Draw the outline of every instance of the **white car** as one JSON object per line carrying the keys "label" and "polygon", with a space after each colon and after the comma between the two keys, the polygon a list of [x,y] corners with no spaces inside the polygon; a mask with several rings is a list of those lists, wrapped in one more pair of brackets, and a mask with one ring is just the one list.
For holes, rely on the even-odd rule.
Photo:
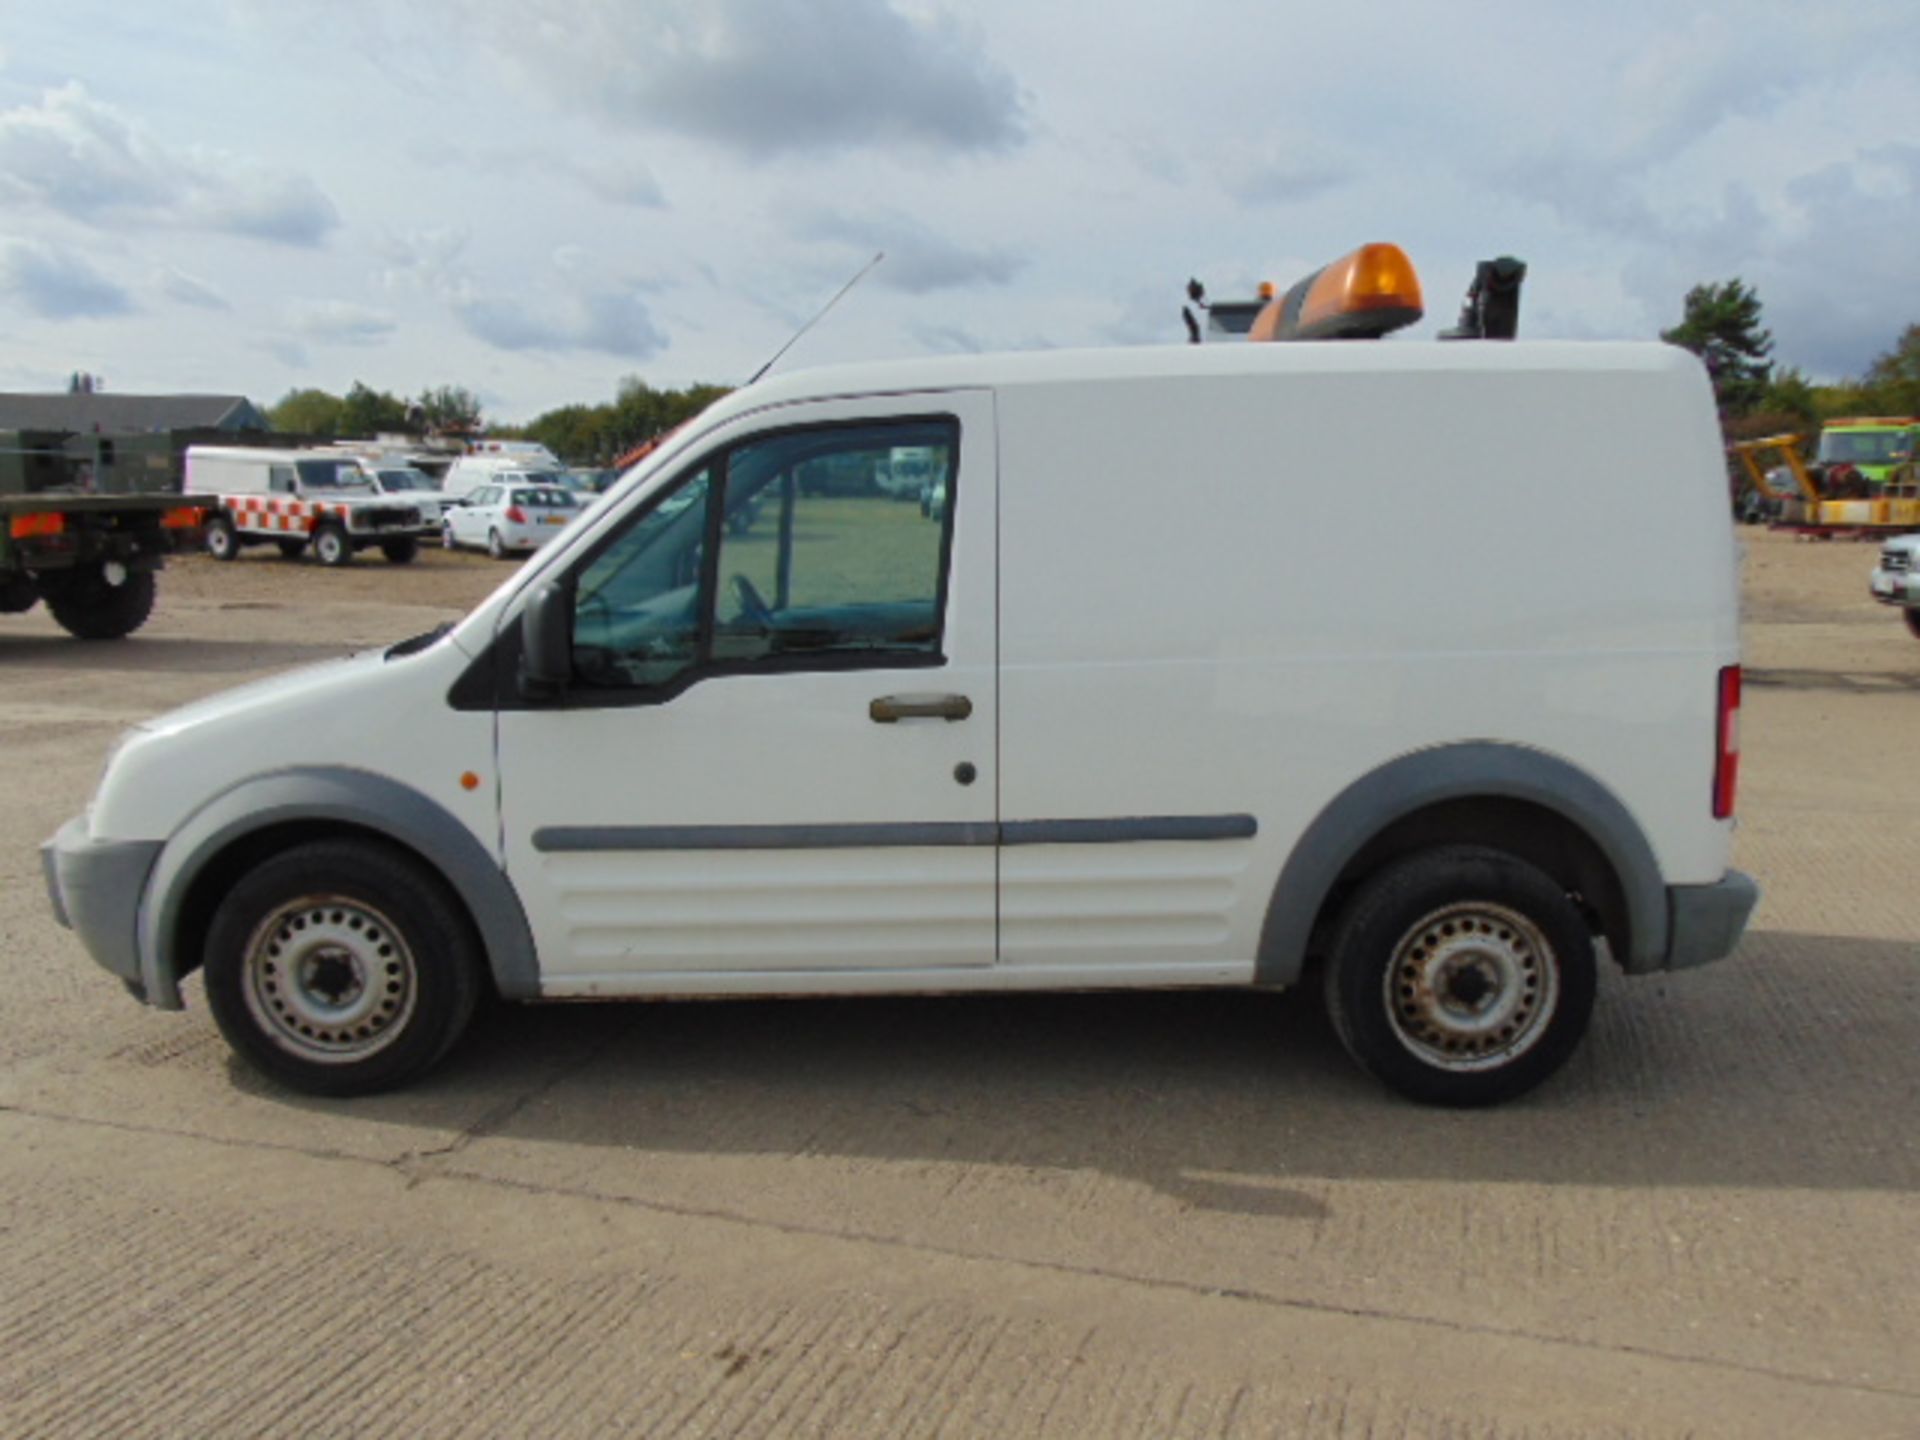
{"label": "white car", "polygon": [[573,493],[558,485],[492,484],[479,487],[465,502],[448,508],[442,521],[442,539],[446,548],[483,547],[496,559],[518,552],[531,553],[555,537],[583,511]]}
{"label": "white car", "polygon": [[1916,638],[1920,638],[1920,533],[1893,537],[1884,543],[1877,566],[1870,576],[1870,591],[1875,599],[1884,604],[1900,608],[1907,627]]}

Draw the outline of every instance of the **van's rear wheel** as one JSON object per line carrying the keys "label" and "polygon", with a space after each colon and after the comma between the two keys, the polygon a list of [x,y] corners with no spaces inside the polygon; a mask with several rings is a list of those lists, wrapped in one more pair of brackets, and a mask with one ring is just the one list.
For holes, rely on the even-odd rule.
{"label": "van's rear wheel", "polygon": [[323,566],[334,567],[345,565],[352,559],[353,553],[352,547],[343,529],[336,524],[328,523],[320,526],[313,533],[311,544],[315,556]]}
{"label": "van's rear wheel", "polygon": [[1595,945],[1583,918],[1555,880],[1511,855],[1485,847],[1449,845],[1396,861],[1367,880],[1351,898],[1337,926],[1325,984],[1329,1013],[1345,1047],[1375,1076],[1415,1101],[1459,1106],[1486,1105],[1518,1096],[1552,1075],[1576,1049],[1590,1018],[1596,983]]}
{"label": "van's rear wheel", "polygon": [[231,520],[225,514],[218,514],[211,517],[205,526],[203,543],[208,554],[218,561],[229,561],[236,559],[240,548],[238,536]]}
{"label": "van's rear wheel", "polygon": [[1920,639],[1920,608],[1905,608],[1902,613],[1907,627],[1915,638]]}
{"label": "van's rear wheel", "polygon": [[418,542],[413,536],[381,542],[382,553],[389,562],[397,564],[409,563],[415,559],[418,553]]}
{"label": "van's rear wheel", "polygon": [[481,989],[480,954],[469,921],[438,876],[397,848],[370,842],[322,841],[296,847],[265,862],[239,880],[215,913],[208,935],[204,966],[209,1009],[230,1046],[256,1068],[296,1090],[340,1097],[394,1088],[420,1076],[448,1051],[468,1025]]}

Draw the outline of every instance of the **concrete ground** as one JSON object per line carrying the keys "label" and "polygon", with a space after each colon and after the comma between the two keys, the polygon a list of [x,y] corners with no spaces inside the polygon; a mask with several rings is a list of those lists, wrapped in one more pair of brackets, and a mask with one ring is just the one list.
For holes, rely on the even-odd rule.
{"label": "concrete ground", "polygon": [[0,619],[0,1285],[0,1435],[642,1435],[1503,1437],[1920,1436],[1920,643],[1864,596],[1872,549],[1745,533],[1749,670],[1739,862],[1767,887],[1755,927],[1733,961],[1672,977],[1604,980],[1591,1038],[1565,1073],[1526,1101],[1486,1114],[1435,1113],[1395,1101],[1346,1062],[1310,995],[1223,994],[500,1008],[427,1083],[398,1095],[327,1104],[281,1093],[229,1059],[193,984],[184,1016],[135,1006],[48,915],[34,846],[82,805],[122,724],[262,672],[416,632],[483,594],[507,569],[438,552],[403,570],[372,558],[339,575],[263,557],[176,565],[149,630],[119,646],[70,643],[38,614]]}

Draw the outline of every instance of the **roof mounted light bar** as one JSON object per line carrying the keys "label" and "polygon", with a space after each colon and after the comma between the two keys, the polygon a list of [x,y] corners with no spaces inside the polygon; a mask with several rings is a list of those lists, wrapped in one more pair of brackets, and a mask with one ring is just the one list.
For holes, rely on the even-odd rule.
{"label": "roof mounted light bar", "polygon": [[[1397,245],[1376,243],[1363,246],[1301,279],[1276,299],[1272,286],[1263,283],[1259,300],[1209,302],[1198,279],[1187,283],[1191,304],[1207,314],[1206,332],[1215,339],[1244,337],[1252,342],[1381,337],[1412,324],[1423,316],[1420,281],[1408,257]],[[1511,255],[1479,262],[1457,325],[1439,333],[1439,339],[1512,339],[1517,331],[1520,289],[1528,267]],[[1200,343],[1203,331],[1192,307],[1181,310],[1191,343]]]}

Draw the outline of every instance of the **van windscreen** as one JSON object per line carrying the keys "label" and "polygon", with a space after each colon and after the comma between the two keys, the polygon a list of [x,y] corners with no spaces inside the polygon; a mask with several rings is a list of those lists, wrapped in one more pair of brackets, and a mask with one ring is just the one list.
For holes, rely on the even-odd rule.
{"label": "van windscreen", "polygon": [[295,462],[302,488],[312,490],[371,490],[370,483],[353,462],[318,459],[303,459]]}

